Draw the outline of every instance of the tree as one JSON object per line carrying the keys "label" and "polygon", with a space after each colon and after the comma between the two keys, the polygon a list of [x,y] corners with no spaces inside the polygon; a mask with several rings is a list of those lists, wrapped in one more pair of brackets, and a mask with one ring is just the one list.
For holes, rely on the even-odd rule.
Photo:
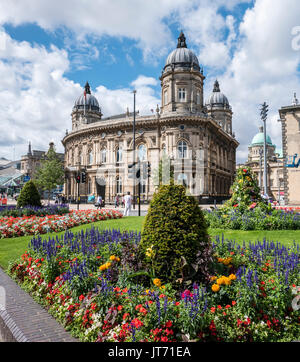
{"label": "tree", "polygon": [[257,183],[257,180],[250,167],[240,167],[237,171],[235,180],[231,188],[232,192],[232,196],[230,200],[226,204],[226,206],[238,208],[241,211],[245,210],[252,206],[253,207],[258,205],[264,207],[265,203],[260,193],[260,189]]}
{"label": "tree", "polygon": [[141,241],[139,245],[139,249],[140,257],[149,263],[147,256],[150,249],[155,257],[151,261],[151,267],[156,277],[161,279],[165,282],[170,282],[175,285],[179,282],[185,284],[192,281],[207,281],[209,273],[209,267],[211,260],[211,246],[203,213],[199,207],[194,197],[186,195],[186,190],[184,186],[172,183],[169,185],[162,185],[154,195],[151,201],[143,227]]}
{"label": "tree", "polygon": [[17,207],[36,206],[41,206],[41,200],[40,195],[37,188],[35,184],[32,180],[29,180],[29,181],[25,183],[17,200]]}
{"label": "tree", "polygon": [[50,200],[50,195],[51,191],[57,187],[57,185],[62,185],[64,181],[64,172],[62,163],[58,157],[55,151],[53,143],[50,143],[49,150],[45,156],[44,160],[41,161],[41,165],[37,171],[34,178],[37,186],[43,190],[48,191],[48,203]]}

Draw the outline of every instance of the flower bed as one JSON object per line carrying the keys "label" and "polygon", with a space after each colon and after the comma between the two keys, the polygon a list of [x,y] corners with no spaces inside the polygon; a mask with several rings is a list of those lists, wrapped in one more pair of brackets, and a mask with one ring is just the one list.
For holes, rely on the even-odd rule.
{"label": "flower bed", "polygon": [[209,226],[209,227],[216,228],[240,230],[300,230],[300,213],[292,210],[276,210],[272,209],[269,211],[262,210],[258,207],[250,208],[246,211],[236,208],[225,208],[224,207],[210,211],[205,211],[205,217]]}
{"label": "flower bed", "polygon": [[102,220],[121,218],[123,213],[113,210],[107,210],[103,209],[101,210],[86,210],[72,211],[67,214],[61,215],[48,215],[44,217],[33,216],[23,217],[8,217],[8,216],[0,218],[0,238],[19,237],[17,236],[44,234],[50,232],[58,232],[77,226]]}
{"label": "flower bed", "polygon": [[16,217],[29,216],[37,216],[58,215],[62,215],[68,213],[69,213],[69,206],[66,204],[63,204],[59,205],[48,205],[40,207],[32,206],[30,206],[19,208],[13,205],[10,205],[3,207],[0,206],[0,215],[1,217],[8,216]]}
{"label": "flower bed", "polygon": [[[213,244],[214,258],[210,280],[206,285],[195,283],[175,290],[157,276],[149,278],[141,269],[136,253],[141,234],[110,230],[102,231],[92,228],[84,233],[74,234],[68,230],[62,237],[43,240],[40,236],[32,238],[29,250],[17,261],[10,266],[9,272],[19,283],[75,336],[84,341],[222,341],[292,341],[299,338],[299,313],[293,309],[295,294],[300,283],[299,276],[299,266],[300,246],[295,244],[292,248],[287,248],[276,242],[259,242],[240,245],[217,238]],[[150,257],[155,256],[153,250],[146,250]]]}

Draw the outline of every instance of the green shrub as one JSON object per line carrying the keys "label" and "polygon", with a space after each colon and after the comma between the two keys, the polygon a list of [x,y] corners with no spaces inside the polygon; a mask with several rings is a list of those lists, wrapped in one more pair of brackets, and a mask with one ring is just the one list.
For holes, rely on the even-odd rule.
{"label": "green shrub", "polygon": [[23,187],[17,201],[17,207],[34,206],[41,206],[41,198],[39,193],[35,184],[32,180],[29,180]]}
{"label": "green shrub", "polygon": [[[209,272],[209,268],[211,260],[211,246],[207,232],[207,228],[204,216],[194,197],[186,195],[186,190],[182,185],[162,185],[154,195],[144,222],[142,233],[142,237],[139,248],[140,257],[150,264],[155,276],[165,282],[175,283],[180,282],[184,285],[193,281],[202,281],[207,280]],[[150,262],[146,254],[148,248],[152,248],[154,255]]]}

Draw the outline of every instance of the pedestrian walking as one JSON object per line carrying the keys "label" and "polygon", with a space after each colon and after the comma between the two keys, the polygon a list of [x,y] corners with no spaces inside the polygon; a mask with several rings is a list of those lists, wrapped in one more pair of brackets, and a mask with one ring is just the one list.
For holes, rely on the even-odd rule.
{"label": "pedestrian walking", "polygon": [[125,207],[123,216],[130,216],[131,206],[132,202],[132,198],[130,194],[130,192],[128,192],[127,195],[124,196],[124,203]]}

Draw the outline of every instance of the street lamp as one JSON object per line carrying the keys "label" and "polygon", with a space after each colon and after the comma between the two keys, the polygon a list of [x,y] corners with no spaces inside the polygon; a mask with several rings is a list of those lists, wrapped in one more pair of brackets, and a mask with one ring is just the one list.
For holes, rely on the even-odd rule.
{"label": "street lamp", "polygon": [[262,191],[262,162],[263,148],[259,148],[259,163],[260,167],[259,176],[259,186]]}
{"label": "street lamp", "polygon": [[260,111],[261,118],[264,124],[264,166],[264,193],[267,198],[268,198],[267,181],[267,151],[266,132],[266,122],[268,110],[268,105],[264,102]]}
{"label": "street lamp", "polygon": [[136,121],[135,117],[136,111],[135,113],[136,101],[136,90],[133,90],[134,99],[133,120],[133,171],[134,179],[133,177],[134,182],[133,189],[133,209],[135,209],[135,185],[136,187],[135,182],[136,179],[135,174],[136,176],[135,169],[136,171],[135,162],[136,161],[135,154],[135,121]]}

